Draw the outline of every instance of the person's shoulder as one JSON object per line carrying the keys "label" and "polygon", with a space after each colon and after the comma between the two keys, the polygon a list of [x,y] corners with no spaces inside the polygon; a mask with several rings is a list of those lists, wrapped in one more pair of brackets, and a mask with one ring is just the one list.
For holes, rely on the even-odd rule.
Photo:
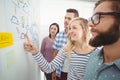
{"label": "person's shoulder", "polygon": [[92,52],[91,53],[89,59],[90,64],[92,60],[92,62],[98,61],[98,59],[99,59],[104,55],[101,54],[103,49],[103,48],[98,47]]}
{"label": "person's shoulder", "polygon": [[64,47],[60,49],[58,53],[61,53],[59,54],[63,55],[67,56],[68,52]]}
{"label": "person's shoulder", "polygon": [[57,37],[62,36],[66,33],[63,31],[59,31],[61,32],[57,33],[56,37],[57,35]]}
{"label": "person's shoulder", "polygon": [[47,36],[42,39],[44,40],[48,40],[49,37]]}
{"label": "person's shoulder", "polygon": [[102,50],[102,47],[96,47],[93,51],[92,53],[91,51],[91,54],[92,56],[96,56],[100,54]]}

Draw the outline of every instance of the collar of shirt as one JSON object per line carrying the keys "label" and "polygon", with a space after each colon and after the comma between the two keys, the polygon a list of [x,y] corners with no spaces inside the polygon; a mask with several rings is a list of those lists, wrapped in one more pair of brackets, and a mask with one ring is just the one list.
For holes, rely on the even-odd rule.
{"label": "collar of shirt", "polygon": [[[118,59],[110,63],[104,64],[106,65],[110,65],[108,66],[114,65],[119,68],[120,71],[120,59]],[[98,52],[100,53],[96,55],[99,57],[100,61],[99,65],[100,64],[103,64],[103,48]]]}

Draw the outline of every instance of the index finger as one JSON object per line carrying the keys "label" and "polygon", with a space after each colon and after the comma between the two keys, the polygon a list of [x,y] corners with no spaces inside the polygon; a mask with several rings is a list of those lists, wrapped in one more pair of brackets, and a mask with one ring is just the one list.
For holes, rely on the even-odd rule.
{"label": "index finger", "polygon": [[25,36],[28,42],[30,42],[30,39],[26,33]]}

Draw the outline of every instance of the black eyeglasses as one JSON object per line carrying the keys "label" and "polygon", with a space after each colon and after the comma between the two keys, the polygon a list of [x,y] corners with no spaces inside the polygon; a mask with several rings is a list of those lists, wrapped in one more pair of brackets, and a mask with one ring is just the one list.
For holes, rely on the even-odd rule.
{"label": "black eyeglasses", "polygon": [[101,14],[102,15],[109,15],[114,16],[118,18],[120,18],[120,13],[116,12],[97,12],[99,13],[95,13],[90,19],[90,22],[91,20],[93,24],[96,25],[100,23]]}

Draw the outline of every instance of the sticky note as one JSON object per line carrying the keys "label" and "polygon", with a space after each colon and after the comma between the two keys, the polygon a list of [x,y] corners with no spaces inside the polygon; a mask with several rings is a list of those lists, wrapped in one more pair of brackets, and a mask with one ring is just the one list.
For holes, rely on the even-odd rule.
{"label": "sticky note", "polygon": [[0,32],[0,48],[2,48],[13,45],[13,37],[12,33],[6,32]]}

